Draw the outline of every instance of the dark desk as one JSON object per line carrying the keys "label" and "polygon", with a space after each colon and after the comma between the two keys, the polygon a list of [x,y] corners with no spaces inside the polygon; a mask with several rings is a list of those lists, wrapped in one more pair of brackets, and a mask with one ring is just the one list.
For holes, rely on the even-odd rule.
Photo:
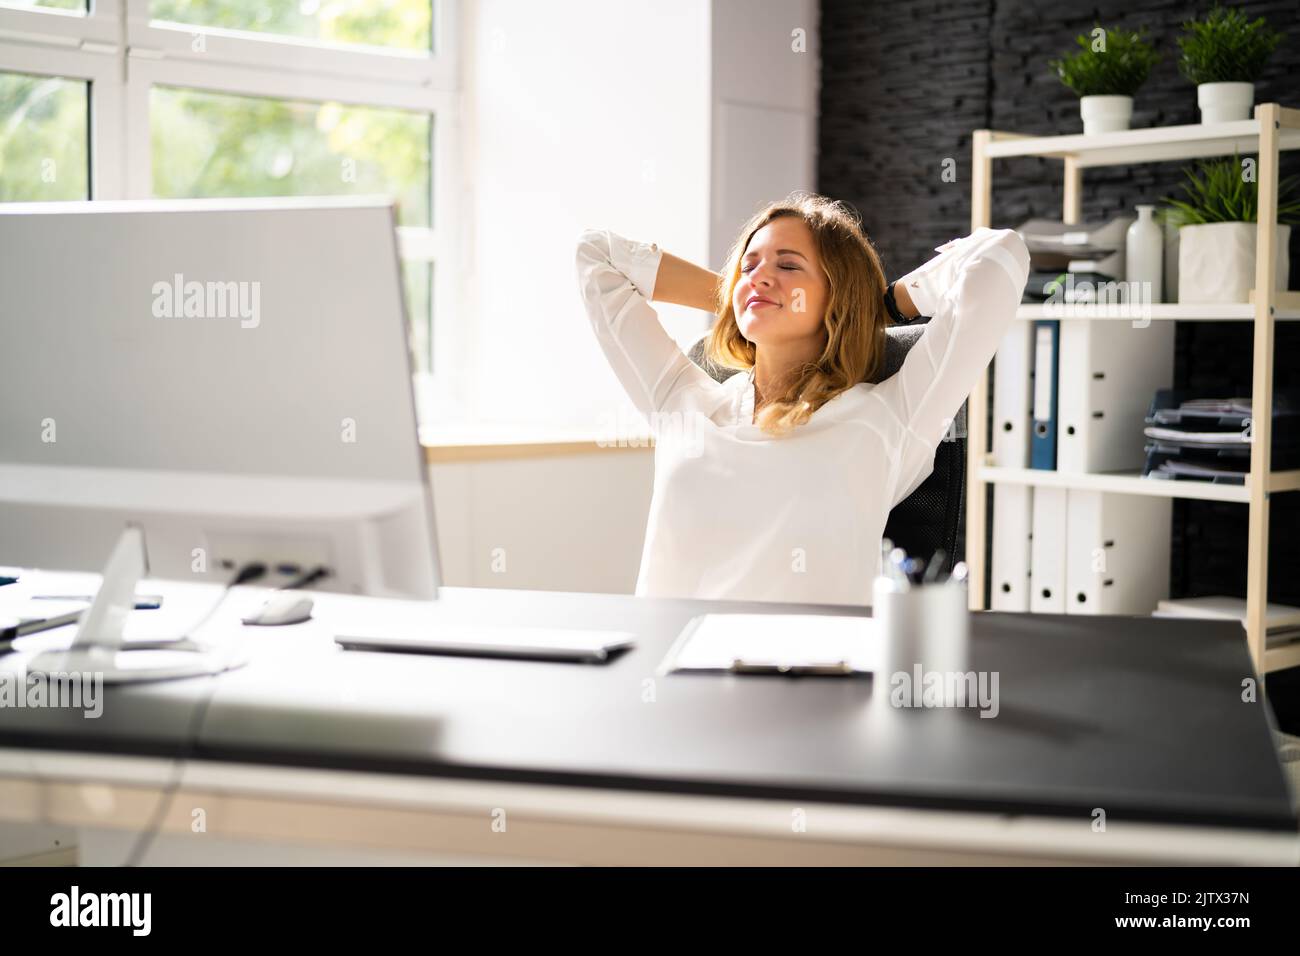
{"label": "dark desk", "polygon": [[[212,692],[192,755],[201,760],[532,784],[1044,816],[1088,822],[1100,807],[1110,821],[1144,821],[1295,833],[1296,824],[1261,703],[1242,702],[1242,680],[1254,675],[1240,627],[1230,622],[985,613],[974,615],[971,670],[999,671],[1000,714],[989,720],[974,710],[911,710],[890,708],[871,679],[656,675],[656,667],[689,617],[708,610],[867,614],[864,609],[633,598],[621,595],[446,589],[436,613],[447,620],[615,628],[636,632],[638,647],[603,666],[341,651],[331,640],[333,623],[407,608],[404,604],[322,594],[313,623],[289,628],[240,629],[254,657],[248,666],[222,676],[107,690],[100,720],[62,711],[0,710],[0,747],[174,757],[181,750],[205,695]],[[235,630],[239,614],[260,600],[257,589],[240,589],[204,633],[214,640]]]}

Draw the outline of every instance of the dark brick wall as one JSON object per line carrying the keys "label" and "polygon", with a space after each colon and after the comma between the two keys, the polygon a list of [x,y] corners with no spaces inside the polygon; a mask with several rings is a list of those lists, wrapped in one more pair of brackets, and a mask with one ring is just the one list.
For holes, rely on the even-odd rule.
{"label": "dark brick wall", "polygon": [[[1144,27],[1165,56],[1135,98],[1134,128],[1199,122],[1194,89],[1176,70],[1179,24],[1210,6],[1148,0],[1066,5],[1034,0],[822,0],[820,33],[822,56],[818,174],[819,191],[854,204],[893,278],[930,257],[935,244],[969,231],[971,131],[980,127],[1040,135],[1082,131],[1077,99],[1045,65],[1095,24]],[[1180,501],[1175,503],[1171,592],[1177,596],[1222,593],[1244,595],[1246,556],[1246,507],[1241,505]],[[1176,339],[1176,386],[1250,386],[1252,329],[1237,323],[1179,323]],[[1032,216],[1060,217],[1062,165],[1056,160],[1014,159],[994,163],[993,226],[1010,227]],[[1182,162],[1084,171],[1083,218],[1102,219],[1175,192]],[[1233,4],[1252,17],[1263,16],[1287,35],[1257,87],[1256,100],[1300,108],[1300,5],[1293,0]],[[1300,606],[1300,492],[1272,497],[1270,599]],[[1275,386],[1300,386],[1300,323],[1277,323]],[[1291,288],[1300,288],[1300,239],[1291,243]],[[1281,175],[1300,173],[1300,152],[1284,153]],[[957,182],[945,184],[940,176],[946,156],[956,160]]]}

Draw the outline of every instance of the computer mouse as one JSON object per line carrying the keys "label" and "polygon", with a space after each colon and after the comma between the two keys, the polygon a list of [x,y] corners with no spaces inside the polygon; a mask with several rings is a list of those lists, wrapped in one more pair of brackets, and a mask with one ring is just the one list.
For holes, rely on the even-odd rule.
{"label": "computer mouse", "polygon": [[270,626],[296,624],[311,619],[314,601],[309,597],[291,592],[276,592],[269,597],[262,607],[251,615],[242,619],[245,625],[257,625]]}

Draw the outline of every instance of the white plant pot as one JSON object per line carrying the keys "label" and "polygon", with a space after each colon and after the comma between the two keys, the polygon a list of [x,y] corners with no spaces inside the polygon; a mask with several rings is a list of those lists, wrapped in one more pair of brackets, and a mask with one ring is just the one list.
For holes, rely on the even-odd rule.
{"label": "white plant pot", "polygon": [[1108,95],[1091,95],[1080,97],[1080,112],[1086,135],[1125,130],[1129,129],[1132,114],[1133,100],[1132,96]]}
{"label": "white plant pot", "polygon": [[1177,303],[1179,299],[1179,278],[1178,274],[1180,250],[1179,239],[1180,229],[1166,219],[1164,223],[1164,301],[1170,303]]}
{"label": "white plant pot", "polygon": [[[1179,303],[1246,303],[1254,286],[1257,224],[1249,222],[1226,222],[1182,226],[1179,231],[1178,298]],[[1291,229],[1290,225],[1278,225],[1276,236],[1276,290],[1287,290],[1289,279],[1288,245]]]}
{"label": "white plant pot", "polygon": [[1200,107],[1202,125],[1251,119],[1254,100],[1254,84],[1247,82],[1219,82],[1199,84],[1197,88],[1198,107]]}

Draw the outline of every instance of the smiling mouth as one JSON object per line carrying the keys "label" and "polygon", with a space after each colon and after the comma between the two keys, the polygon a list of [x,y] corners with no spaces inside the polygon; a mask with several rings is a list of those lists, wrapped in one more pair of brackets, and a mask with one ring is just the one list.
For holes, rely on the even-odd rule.
{"label": "smiling mouth", "polygon": [[774,306],[777,304],[769,300],[755,298],[751,298],[746,304],[746,308],[750,308],[750,309],[763,306]]}

